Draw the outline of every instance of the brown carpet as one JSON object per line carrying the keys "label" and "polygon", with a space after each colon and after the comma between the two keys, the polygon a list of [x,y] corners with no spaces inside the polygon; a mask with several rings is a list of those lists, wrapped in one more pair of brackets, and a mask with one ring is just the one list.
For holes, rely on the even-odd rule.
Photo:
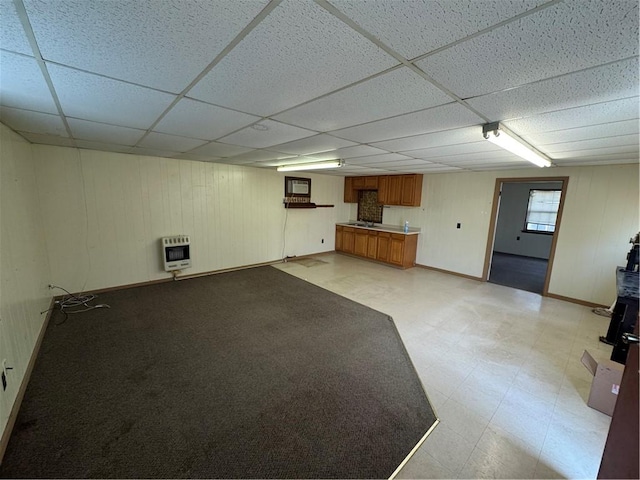
{"label": "brown carpet", "polygon": [[186,280],[104,293],[97,300],[112,307],[71,316],[62,325],[59,311],[51,318],[0,472],[0,477],[80,478],[388,478],[436,419],[391,318],[268,266],[262,267]]}

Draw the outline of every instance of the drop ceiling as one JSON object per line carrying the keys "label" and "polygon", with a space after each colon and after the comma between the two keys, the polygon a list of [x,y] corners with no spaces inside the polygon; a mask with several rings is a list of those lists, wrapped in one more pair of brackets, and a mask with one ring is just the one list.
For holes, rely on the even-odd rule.
{"label": "drop ceiling", "polygon": [[346,166],[323,174],[356,175],[409,172],[419,173],[530,168],[531,164],[483,140],[482,125],[497,120],[551,158],[555,167],[639,163],[639,129],[638,0],[185,0],[0,0],[0,121],[33,143],[267,168],[284,164],[343,158]]}

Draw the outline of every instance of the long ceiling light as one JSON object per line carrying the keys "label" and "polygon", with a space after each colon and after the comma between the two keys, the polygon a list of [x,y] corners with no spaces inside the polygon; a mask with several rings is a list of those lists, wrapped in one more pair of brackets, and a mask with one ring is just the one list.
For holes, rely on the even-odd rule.
{"label": "long ceiling light", "polygon": [[547,156],[543,154],[524,142],[498,122],[495,122],[483,125],[483,134],[485,139],[518,156],[519,156],[540,167],[549,167],[552,165],[550,160]]}
{"label": "long ceiling light", "polygon": [[330,160],[332,161],[314,162],[304,163],[284,165],[277,167],[277,171],[280,172],[296,171],[309,170],[328,169],[341,167],[343,164],[342,160]]}

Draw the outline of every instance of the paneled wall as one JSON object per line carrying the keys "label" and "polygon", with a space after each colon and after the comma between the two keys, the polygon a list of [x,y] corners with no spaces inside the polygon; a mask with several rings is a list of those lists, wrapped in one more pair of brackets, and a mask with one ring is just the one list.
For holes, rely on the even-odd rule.
{"label": "paneled wall", "polygon": [[4,392],[0,386],[0,435],[4,432],[21,383],[23,379],[37,339],[47,315],[39,313],[48,308],[52,294],[48,287],[50,274],[41,219],[32,153],[32,146],[0,123],[0,364],[5,358],[9,367],[7,388]]}
{"label": "paneled wall", "polygon": [[[419,240],[417,263],[477,277],[482,275],[496,178],[559,176],[570,176],[549,289],[550,293],[609,306],[615,297],[615,266],[624,264],[629,248],[629,238],[640,230],[639,195],[639,164],[624,165],[594,166],[425,175],[421,208],[395,207],[385,208],[383,222],[400,225],[405,220],[409,220],[411,225],[423,228]],[[456,228],[456,222],[461,222],[461,229]]]}
{"label": "paneled wall", "polygon": [[171,276],[163,271],[159,240],[163,236],[185,233],[191,236],[192,268],[184,271],[186,275],[276,260],[289,256],[334,250],[335,222],[348,219],[349,207],[342,202],[343,178],[317,174],[301,175],[312,179],[312,201],[318,204],[334,204],[335,208],[283,209],[284,175],[273,170],[209,163],[34,145],[43,220],[53,281],[72,291],[88,290],[165,278]]}

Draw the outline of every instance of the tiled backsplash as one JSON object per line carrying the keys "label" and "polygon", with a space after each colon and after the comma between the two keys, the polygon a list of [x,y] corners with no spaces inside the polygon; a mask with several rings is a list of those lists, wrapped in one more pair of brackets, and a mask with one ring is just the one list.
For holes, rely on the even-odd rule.
{"label": "tiled backsplash", "polygon": [[382,205],[379,205],[377,199],[377,190],[360,190],[358,194],[358,220],[378,223],[382,223],[382,215],[383,209]]}

